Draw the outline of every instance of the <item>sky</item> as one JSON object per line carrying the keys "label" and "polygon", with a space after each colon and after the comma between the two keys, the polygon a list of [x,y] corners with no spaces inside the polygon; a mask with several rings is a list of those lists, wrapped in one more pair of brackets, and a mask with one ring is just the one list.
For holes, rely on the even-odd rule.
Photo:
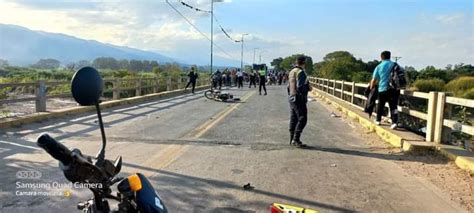
{"label": "sky", "polygon": [[[262,61],[268,63],[275,58],[301,53],[311,56],[314,62],[321,61],[326,54],[333,51],[344,50],[365,61],[378,59],[381,51],[390,50],[393,56],[401,56],[400,63],[420,69],[430,65],[442,68],[449,64],[468,63],[474,64],[474,1],[470,0],[214,0],[214,13],[220,24],[234,40],[240,40],[243,33],[249,34],[244,37],[244,63],[250,63]],[[176,58],[185,57],[210,56],[210,17],[208,13],[198,12],[182,5],[179,0],[168,0],[172,5],[197,27],[198,31],[188,23],[164,0],[107,0],[103,1],[51,0],[0,0],[0,23],[18,25],[35,30],[66,34],[85,39],[157,52]],[[214,23],[214,41],[218,47],[213,48],[215,55],[240,61],[241,46],[224,35],[215,21]],[[211,0],[182,0],[186,3],[202,10],[211,10]]]}

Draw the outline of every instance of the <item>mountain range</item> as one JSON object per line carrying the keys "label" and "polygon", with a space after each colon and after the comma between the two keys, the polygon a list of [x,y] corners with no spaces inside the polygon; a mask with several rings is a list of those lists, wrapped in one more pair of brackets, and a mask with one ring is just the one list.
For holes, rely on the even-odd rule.
{"label": "mountain range", "polygon": [[[36,63],[39,59],[51,58],[59,60],[63,65],[82,60],[87,60],[91,61],[98,57],[113,57],[117,59],[156,60],[161,64],[166,63],[173,63],[206,65],[208,64],[203,57],[195,57],[202,59],[198,61],[188,61],[177,58],[172,58],[159,53],[132,48],[124,46],[119,46],[100,42],[93,40],[88,40],[79,38],[69,35],[39,31],[35,31],[21,26],[5,24],[0,24],[0,59],[4,59],[8,61],[10,65],[23,66],[27,66]],[[233,66],[240,65],[240,62],[236,60],[214,57],[215,63],[218,66],[230,65]]]}

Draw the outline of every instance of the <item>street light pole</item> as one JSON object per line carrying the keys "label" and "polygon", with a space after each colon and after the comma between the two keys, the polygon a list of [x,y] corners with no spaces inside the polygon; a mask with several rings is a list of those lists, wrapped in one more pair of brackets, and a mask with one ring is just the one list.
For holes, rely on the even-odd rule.
{"label": "street light pole", "polygon": [[210,71],[211,75],[213,71],[213,20],[214,20],[213,16],[214,12],[213,14],[213,8],[214,0],[211,0],[211,52],[210,56],[211,54],[210,65]]}
{"label": "street light pole", "polygon": [[403,57],[398,56],[394,56],[395,60],[395,62],[399,62],[397,61]]}
{"label": "street light pole", "polygon": [[249,34],[243,33],[241,36],[241,66],[240,70],[242,73],[243,69],[243,54],[244,40],[244,36]]}
{"label": "street light pole", "polygon": [[260,48],[254,48],[253,62],[253,64],[255,64],[256,50]]}
{"label": "street light pole", "polygon": [[261,65],[262,61],[261,63],[262,59],[262,53],[266,52],[266,50],[264,50],[260,52],[259,55],[259,62]]}

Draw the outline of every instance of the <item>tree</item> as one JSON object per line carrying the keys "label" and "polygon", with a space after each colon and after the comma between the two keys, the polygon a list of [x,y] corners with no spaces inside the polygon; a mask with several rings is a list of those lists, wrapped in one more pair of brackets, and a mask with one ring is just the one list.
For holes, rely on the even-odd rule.
{"label": "tree", "polygon": [[60,64],[60,61],[55,59],[47,58],[49,59],[40,59],[38,62],[31,66],[32,68],[43,69],[55,69],[59,68]]}
{"label": "tree", "polygon": [[455,65],[452,71],[452,72],[456,77],[456,78],[460,76],[474,76],[474,66],[470,64],[464,64],[463,63]]}
{"label": "tree", "polygon": [[444,81],[444,82],[448,82],[450,80],[446,71],[447,70],[444,70],[438,69],[433,66],[427,66],[427,67],[421,70],[418,76],[418,79],[427,79],[425,80],[432,79],[440,79]]}
{"label": "tree", "polygon": [[91,66],[91,65],[90,61],[86,60],[81,60],[76,63],[76,68],[80,69],[81,68],[87,66]]}
{"label": "tree", "polygon": [[283,58],[279,57],[280,58],[273,59],[273,60],[270,64],[273,66],[276,71],[279,71],[281,69],[280,65],[283,60]]}
{"label": "tree", "polygon": [[405,71],[408,81],[409,84],[411,84],[417,80],[419,73],[415,68],[410,66],[407,66],[403,69],[405,69]]}
{"label": "tree", "polygon": [[66,69],[71,70],[71,71],[75,69],[76,67],[77,69],[77,64],[73,62],[70,62],[72,63],[68,63],[66,66]]}
{"label": "tree", "polygon": [[152,67],[149,60],[144,60],[143,62],[142,60],[142,64],[143,68],[142,66],[142,71],[148,71],[146,72],[152,71]]}
{"label": "tree", "polygon": [[152,69],[159,66],[158,62],[155,60],[154,60],[150,62],[150,67],[151,65]]}
{"label": "tree", "polygon": [[0,60],[0,68],[3,68],[9,66],[9,64],[7,60],[1,59]]}
{"label": "tree", "polygon": [[92,66],[99,69],[111,69],[115,70],[119,68],[118,62],[115,58],[111,57],[100,57],[93,60]]}
{"label": "tree", "polygon": [[129,61],[125,59],[122,59],[118,61],[118,63],[119,69],[128,70],[129,70]]}
{"label": "tree", "polygon": [[130,60],[129,64],[129,68],[131,71],[135,71],[136,72],[144,70],[143,67],[143,62],[139,60]]}
{"label": "tree", "polygon": [[331,79],[335,79],[349,81],[366,81],[371,72],[367,72],[367,65],[361,60],[357,60],[352,54],[346,51],[336,51],[328,54],[324,57],[322,62],[320,62],[315,65],[318,69],[318,74],[322,77]]}
{"label": "tree", "polygon": [[373,72],[375,69],[380,63],[380,61],[376,60],[372,60],[374,61],[369,61],[367,62],[365,68],[366,66],[365,70],[371,73],[373,73]]}
{"label": "tree", "polygon": [[291,70],[295,63],[297,58],[301,56],[305,56],[306,58],[306,63],[304,68],[308,75],[312,75],[313,73],[314,68],[313,67],[313,62],[311,57],[303,54],[295,54],[291,56],[289,56],[284,58],[279,65],[281,66],[279,67],[285,70]]}

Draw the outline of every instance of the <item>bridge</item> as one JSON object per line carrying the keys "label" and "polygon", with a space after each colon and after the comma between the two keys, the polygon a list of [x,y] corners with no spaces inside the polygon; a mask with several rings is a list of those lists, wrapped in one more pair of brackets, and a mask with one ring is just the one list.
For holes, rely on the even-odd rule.
{"label": "bridge", "polygon": [[[442,158],[409,154],[391,146],[376,134],[361,126],[338,106],[353,107],[357,91],[355,84],[321,79],[311,79],[317,91],[308,103],[309,121],[301,139],[310,146],[306,149],[297,149],[289,146],[288,125],[289,111],[285,86],[268,86],[268,96],[260,96],[256,90],[247,88],[242,89],[230,88],[229,92],[242,98],[240,102],[231,103],[217,102],[205,99],[201,93],[191,94],[176,90],[166,95],[151,95],[128,99],[124,104],[112,101],[103,112],[108,142],[106,157],[112,159],[121,154],[124,161],[123,176],[137,172],[145,174],[150,180],[171,212],[268,212],[268,206],[274,202],[291,204],[315,209],[321,212],[465,212],[472,211],[472,192],[474,183],[472,177],[456,183],[468,187],[466,192],[458,191],[466,194],[464,204],[450,197],[452,191],[417,175],[421,167],[436,174],[438,168],[443,168],[446,176],[461,172]],[[57,162],[34,144],[37,136],[43,132],[47,132],[70,148],[79,148],[87,155],[95,155],[100,147],[100,135],[96,115],[87,108],[77,107],[73,110],[47,114],[38,113],[41,119],[30,118],[19,123],[11,122],[0,130],[0,148],[1,212],[75,212],[76,202],[86,200],[90,195],[87,189],[73,189],[64,196],[62,189],[49,189],[59,191],[59,196],[29,196],[20,194],[28,189],[18,188],[16,173],[20,171],[32,170],[41,172],[41,179],[32,181],[44,183],[68,183],[57,166]],[[242,186],[249,183],[256,188],[245,191]],[[351,103],[343,103],[344,95]],[[434,130],[430,140],[434,141]]]}

